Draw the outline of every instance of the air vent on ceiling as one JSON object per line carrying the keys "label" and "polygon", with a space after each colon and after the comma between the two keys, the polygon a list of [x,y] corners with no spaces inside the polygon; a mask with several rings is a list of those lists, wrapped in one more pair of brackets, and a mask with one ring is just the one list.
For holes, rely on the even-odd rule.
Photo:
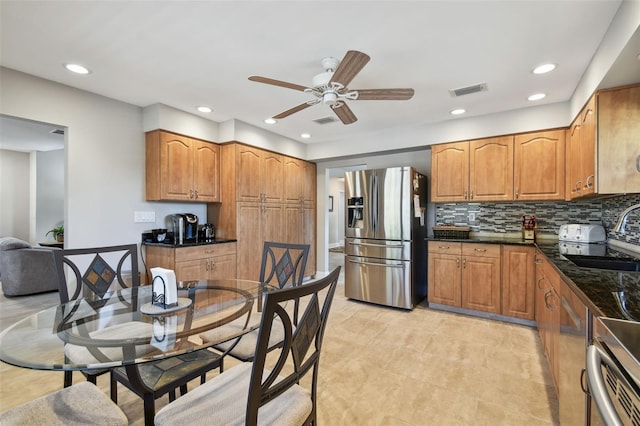
{"label": "air vent on ceiling", "polygon": [[329,116],[325,116],[327,117],[324,117],[312,120],[313,121],[318,124],[325,125],[323,124],[327,124],[338,121],[335,117]]}
{"label": "air vent on ceiling", "polygon": [[448,90],[452,97],[457,97],[470,94],[489,90],[486,83],[478,84],[461,88]]}
{"label": "air vent on ceiling", "polygon": [[65,134],[64,130],[60,129],[53,129],[55,130],[51,130],[50,133],[59,135],[63,135]]}

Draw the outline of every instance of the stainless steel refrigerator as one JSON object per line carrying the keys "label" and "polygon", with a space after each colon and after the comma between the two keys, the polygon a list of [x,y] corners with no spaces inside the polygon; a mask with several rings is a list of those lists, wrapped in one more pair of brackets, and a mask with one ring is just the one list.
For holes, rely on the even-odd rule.
{"label": "stainless steel refrigerator", "polygon": [[385,169],[345,172],[345,195],[346,201],[345,224],[345,296],[349,298],[398,308],[411,309],[427,296],[426,224],[427,178],[410,167],[396,167]]}

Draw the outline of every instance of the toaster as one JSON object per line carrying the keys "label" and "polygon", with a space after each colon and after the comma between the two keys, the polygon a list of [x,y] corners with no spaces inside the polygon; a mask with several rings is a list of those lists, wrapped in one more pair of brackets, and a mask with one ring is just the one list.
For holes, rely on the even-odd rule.
{"label": "toaster", "polygon": [[590,224],[566,224],[559,227],[559,241],[579,242],[586,243],[592,243],[605,242],[607,238],[603,226]]}

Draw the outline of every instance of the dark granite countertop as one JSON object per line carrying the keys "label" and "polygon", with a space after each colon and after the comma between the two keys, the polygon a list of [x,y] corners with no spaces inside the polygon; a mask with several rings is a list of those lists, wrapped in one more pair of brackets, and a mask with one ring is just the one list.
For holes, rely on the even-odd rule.
{"label": "dark granite countertop", "polygon": [[219,244],[228,243],[238,241],[235,239],[216,239],[210,242],[185,243],[183,244],[164,243],[142,242],[143,245],[159,247],[174,248],[179,248],[199,246]]}
{"label": "dark granite countertop", "polygon": [[427,238],[427,241],[448,241],[468,243],[486,243],[524,245],[535,245],[550,261],[561,275],[563,279],[594,314],[621,319],[632,319],[640,322],[640,272],[622,272],[579,267],[561,255],[557,240],[549,239],[543,239],[535,242],[512,237],[491,236],[473,236],[468,239],[457,239]]}

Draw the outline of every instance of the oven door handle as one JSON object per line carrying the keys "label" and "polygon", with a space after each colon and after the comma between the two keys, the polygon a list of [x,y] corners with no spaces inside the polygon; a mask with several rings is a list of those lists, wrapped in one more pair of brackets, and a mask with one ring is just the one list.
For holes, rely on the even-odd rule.
{"label": "oven door handle", "polygon": [[586,361],[587,379],[591,395],[600,414],[605,424],[609,426],[623,426],[623,425],[608,395],[605,382],[602,376],[601,364],[605,364],[613,369],[618,370],[613,361],[602,349],[592,344],[588,347],[587,352]]}

